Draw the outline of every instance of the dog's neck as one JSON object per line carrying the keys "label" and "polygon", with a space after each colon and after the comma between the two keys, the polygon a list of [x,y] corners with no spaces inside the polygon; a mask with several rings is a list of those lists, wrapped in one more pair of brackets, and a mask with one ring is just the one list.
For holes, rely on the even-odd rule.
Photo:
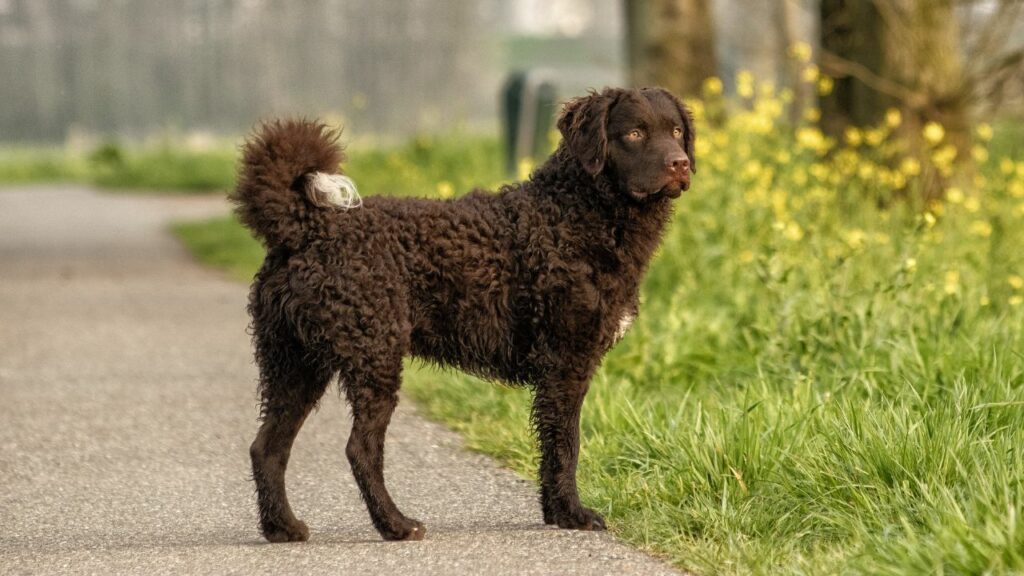
{"label": "dog's neck", "polygon": [[591,231],[593,249],[605,252],[612,251],[624,262],[644,269],[659,244],[666,225],[672,214],[671,198],[659,197],[644,201],[634,200],[618,188],[617,184],[606,174],[590,175],[564,145],[560,145],[554,154],[534,172],[524,186],[528,193],[544,197],[553,205],[558,207],[557,219],[571,222],[575,228]]}

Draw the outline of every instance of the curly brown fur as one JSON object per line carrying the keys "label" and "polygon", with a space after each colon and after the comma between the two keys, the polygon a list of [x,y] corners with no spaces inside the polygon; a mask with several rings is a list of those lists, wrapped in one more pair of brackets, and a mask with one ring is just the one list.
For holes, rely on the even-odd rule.
{"label": "curly brown fur", "polygon": [[673,209],[670,201],[689,185],[693,146],[691,117],[677,99],[661,89],[608,89],[567,103],[558,124],[564,140],[552,157],[524,182],[502,187],[497,193],[477,191],[451,201],[374,197],[348,210],[325,206],[310,194],[306,185],[314,172],[335,172],[342,157],[333,133],[315,122],[297,121],[268,123],[246,144],[235,200],[239,216],[268,247],[265,262],[254,280],[249,302],[262,401],[262,425],[251,450],[262,532],[271,541],[307,540],[308,528],[294,516],[286,496],[284,479],[291,445],[302,424],[336,374],[352,408],[354,422],[346,453],[375,528],[387,539],[420,539],[426,534],[422,524],[403,515],[392,500],[382,479],[384,435],[398,398],[403,357],[410,355],[504,382],[531,386],[535,390],[532,418],[541,450],[540,498],[545,522],[565,528],[604,529],[603,518],[580,503],[576,485],[580,410],[592,374],[637,311],[639,284]]}

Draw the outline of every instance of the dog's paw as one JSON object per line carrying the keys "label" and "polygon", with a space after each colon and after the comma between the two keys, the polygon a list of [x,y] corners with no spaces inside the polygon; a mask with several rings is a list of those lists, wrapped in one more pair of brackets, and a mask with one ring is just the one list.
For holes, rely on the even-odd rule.
{"label": "dog's paw", "polygon": [[549,514],[545,512],[545,524],[555,524],[564,529],[570,529],[592,531],[601,531],[606,530],[606,525],[602,516],[593,510],[588,508],[580,507],[574,510],[554,511]]}
{"label": "dog's paw", "polygon": [[425,526],[419,521],[403,517],[400,521],[396,522],[390,527],[380,531],[383,538],[390,541],[400,541],[404,540],[415,541],[421,540],[425,537],[426,531]]}
{"label": "dog's paw", "polygon": [[309,530],[304,522],[296,520],[294,524],[284,525],[275,524],[263,526],[263,536],[271,543],[291,542],[303,542],[309,540]]}

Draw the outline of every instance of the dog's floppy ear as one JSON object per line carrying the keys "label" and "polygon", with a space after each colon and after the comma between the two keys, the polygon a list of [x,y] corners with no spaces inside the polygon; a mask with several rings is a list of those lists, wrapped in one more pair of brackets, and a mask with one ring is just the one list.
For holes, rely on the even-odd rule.
{"label": "dog's floppy ear", "polygon": [[608,152],[607,124],[609,111],[615,98],[609,89],[601,93],[591,92],[588,96],[572,99],[564,104],[557,125],[569,151],[578,159],[586,171],[593,176],[599,174],[604,168]]}
{"label": "dog's floppy ear", "polygon": [[690,171],[696,174],[695,141],[695,132],[693,116],[689,108],[682,103],[677,97],[667,90],[659,87],[660,88],[647,88],[643,90],[655,90],[660,92],[666,96],[676,107],[682,119],[684,132],[683,141],[683,148],[690,161]]}

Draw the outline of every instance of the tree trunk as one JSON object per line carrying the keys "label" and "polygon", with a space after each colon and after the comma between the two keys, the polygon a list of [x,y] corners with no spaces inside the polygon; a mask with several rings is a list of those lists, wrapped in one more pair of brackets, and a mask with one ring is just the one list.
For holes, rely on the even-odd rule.
{"label": "tree trunk", "polygon": [[805,110],[815,102],[815,94],[813,87],[802,81],[801,74],[803,63],[789,56],[790,50],[798,41],[803,40],[799,34],[800,24],[797,3],[790,1],[781,1],[774,6],[773,17],[777,31],[777,42],[776,53],[780,59],[782,83],[793,92],[793,101],[789,109],[789,119],[794,126],[800,122]]}
{"label": "tree trunk", "polygon": [[659,85],[680,96],[698,96],[704,80],[715,75],[718,68],[710,0],[626,0],[626,8],[629,61],[631,69],[631,81],[635,86]]}
{"label": "tree trunk", "polygon": [[[885,69],[884,34],[881,15],[873,2],[862,0],[822,0],[820,7],[821,20],[820,31],[821,46],[824,51],[846,61],[878,73]],[[828,134],[839,137],[848,125],[862,126],[876,124],[883,118],[885,110],[894,104],[892,98],[868,85],[860,78],[831,69],[823,62],[823,68],[835,79],[833,91],[820,99],[822,129]]]}
{"label": "tree trunk", "polygon": [[[970,97],[960,49],[960,33],[953,0],[821,0],[822,71],[835,77],[834,91],[821,100],[823,130],[835,136],[841,135],[846,126],[866,126],[879,124],[887,108],[896,107],[902,112],[903,121],[898,131],[908,145],[908,154],[921,160],[927,168],[922,178],[921,194],[926,200],[939,197],[952,178],[959,180],[970,176],[972,163],[969,113]],[[933,148],[948,144],[954,146],[956,170],[930,161]],[[927,142],[923,134],[924,127],[932,121],[943,126],[945,135],[941,142]]]}
{"label": "tree trunk", "polygon": [[952,0],[886,0],[895,7],[895,13],[904,19],[906,30],[901,34],[890,25],[886,44],[888,51],[888,75],[920,96],[903,100],[900,104],[904,121],[901,127],[901,133],[911,146],[910,154],[924,157],[930,145],[923,141],[923,128],[931,121],[943,126],[945,130],[944,142],[954,146],[957,152],[955,163],[957,167],[957,174],[943,173],[941,169],[927,173],[923,191],[926,199],[940,197],[951,179],[958,180],[971,175],[973,166],[971,151],[972,140],[969,113],[969,96],[964,83],[963,62],[960,52],[960,34]]}

